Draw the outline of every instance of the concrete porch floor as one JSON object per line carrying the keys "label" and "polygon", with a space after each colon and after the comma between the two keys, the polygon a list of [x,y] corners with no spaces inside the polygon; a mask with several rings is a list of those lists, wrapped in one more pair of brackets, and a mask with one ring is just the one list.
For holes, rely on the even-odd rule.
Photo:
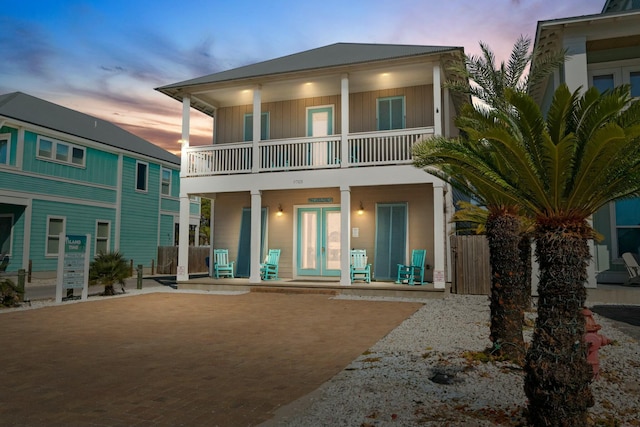
{"label": "concrete porch floor", "polygon": [[361,281],[355,282],[348,286],[343,286],[336,280],[282,278],[275,280],[263,281],[259,283],[249,283],[249,278],[214,278],[206,277],[192,277],[187,281],[177,281],[177,288],[183,290],[216,291],[272,292],[279,293],[300,293],[355,296],[372,297],[385,297],[423,299],[442,298],[448,293],[449,287],[445,289],[436,289],[432,284],[416,285],[396,284],[390,281],[365,283]]}

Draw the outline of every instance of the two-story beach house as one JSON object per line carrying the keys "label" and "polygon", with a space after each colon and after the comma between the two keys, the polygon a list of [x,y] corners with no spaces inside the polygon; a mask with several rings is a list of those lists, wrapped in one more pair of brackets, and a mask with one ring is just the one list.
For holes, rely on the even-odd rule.
{"label": "two-story beach house", "polygon": [[[57,268],[60,234],[91,235],[91,254],[118,250],[128,259],[149,269],[157,257],[158,246],[173,246],[179,217],[180,159],[167,151],[111,123],[20,92],[0,96],[0,254],[9,256],[8,272],[31,268],[35,276],[51,275]],[[189,224],[199,225],[199,201],[186,204],[185,232],[188,236]]]}
{"label": "two-story beach house", "polygon": [[[250,283],[260,283],[260,263],[269,249],[280,249],[279,276],[285,278],[339,281],[343,285],[350,285],[350,249],[365,249],[374,281],[396,280],[397,265],[407,262],[413,249],[427,249],[427,279],[442,289],[447,281],[449,216],[452,211],[451,192],[444,182],[412,165],[412,147],[418,142],[434,135],[455,136],[454,118],[459,102],[443,87],[452,61],[461,61],[462,47],[339,43],[168,85],[156,89],[181,102],[183,113],[178,280],[188,280],[188,258],[185,236],[190,195],[212,198],[212,247],[228,249],[236,268],[236,277],[248,277]],[[212,144],[204,146],[189,146],[191,109],[205,113],[213,119]]]}
{"label": "two-story beach house", "polygon": [[[563,68],[544,82],[533,88],[532,94],[543,108],[548,108],[554,90],[563,81],[573,90],[595,86],[602,91],[624,84],[631,84],[632,97],[640,97],[640,0],[607,0],[600,14],[563,18],[538,22],[534,47],[542,51],[566,49],[568,56]],[[593,227],[605,238],[594,245],[593,277],[604,283],[622,283],[628,278],[621,256],[628,251],[640,258],[640,197],[613,202],[593,216]]]}

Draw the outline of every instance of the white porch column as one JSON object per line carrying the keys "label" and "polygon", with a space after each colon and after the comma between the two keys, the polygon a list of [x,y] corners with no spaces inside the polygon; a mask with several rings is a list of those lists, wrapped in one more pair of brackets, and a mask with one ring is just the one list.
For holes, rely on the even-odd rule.
{"label": "white porch column", "polygon": [[349,78],[348,74],[343,74],[341,81],[341,155],[341,167],[344,168],[348,167],[351,160],[349,154],[348,138],[349,130]]}
{"label": "white porch column", "polygon": [[250,257],[251,261],[249,283],[260,283],[260,263],[262,262],[261,258],[260,250],[262,230],[261,229],[261,192],[258,190],[251,190],[251,238]]}
{"label": "white porch column", "polygon": [[340,187],[341,197],[341,202],[340,206],[341,210],[341,249],[340,262],[341,268],[340,285],[347,286],[351,286],[350,273],[350,251],[351,245],[350,241],[351,235],[351,228],[350,224],[351,212],[351,206],[350,187]]}
{"label": "white porch column", "polygon": [[[178,244],[178,250],[177,281],[185,281],[189,279],[188,264],[189,235],[190,215],[190,200],[188,194],[181,192],[180,197],[179,239]],[[181,178],[187,176],[186,150],[189,146],[190,124],[190,96],[186,94],[183,98],[182,125],[181,144],[182,144],[181,155],[181,170],[180,174]]]}
{"label": "white porch column", "polygon": [[[569,37],[563,40],[563,48],[567,50],[568,57],[564,65],[564,78],[567,85],[572,92],[581,87],[581,93],[584,93],[589,87],[589,82],[587,69],[586,36],[578,36],[576,37]],[[587,280],[584,287],[591,288],[597,288],[596,270],[595,243],[591,239],[588,244],[591,257],[587,269]]]}
{"label": "white porch column", "polygon": [[444,211],[445,210],[444,201],[444,182],[433,183],[433,236],[434,240],[433,279],[434,287],[438,289],[444,289],[446,284],[445,265],[446,253],[447,247],[445,239],[446,235]]}
{"label": "white porch column", "polygon": [[589,86],[587,67],[586,40],[585,36],[570,37],[563,40],[563,48],[566,49],[568,57],[564,65],[564,76],[565,82],[572,92],[582,86],[581,93],[587,90]]}
{"label": "white porch column", "polygon": [[253,158],[252,167],[252,172],[257,173],[259,170],[260,159],[259,150],[259,146],[258,144],[261,138],[261,85],[257,85],[254,89],[253,94],[253,141],[252,160]]}
{"label": "white porch column", "polygon": [[181,138],[180,142],[182,146],[181,153],[181,162],[181,167],[180,176],[183,177],[187,175],[186,149],[189,145],[190,127],[190,96],[186,94],[183,98],[182,121],[182,131]]}
{"label": "white porch column", "polygon": [[208,272],[209,276],[212,276],[213,268],[213,262],[214,256],[213,258],[214,244],[214,222],[215,218],[214,214],[215,210],[215,197],[210,200],[211,205],[210,209],[209,242],[210,249],[209,252],[209,256],[210,264],[209,262]]}
{"label": "white porch column", "polygon": [[442,135],[442,94],[441,73],[440,64],[436,63],[433,67],[433,89],[434,123],[434,129],[435,135]]}
{"label": "white porch column", "polygon": [[188,194],[180,194],[180,209],[179,230],[178,253],[177,281],[185,281],[189,279],[188,264],[189,234],[190,202]]}

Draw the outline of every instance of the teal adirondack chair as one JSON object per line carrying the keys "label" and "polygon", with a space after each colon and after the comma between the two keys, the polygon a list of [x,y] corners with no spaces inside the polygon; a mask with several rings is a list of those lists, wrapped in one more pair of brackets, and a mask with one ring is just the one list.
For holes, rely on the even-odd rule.
{"label": "teal adirondack chair", "polygon": [[351,282],[354,282],[356,280],[362,280],[367,283],[371,283],[371,264],[367,264],[367,259],[366,250],[360,249],[351,250],[351,261],[350,270]]}
{"label": "teal adirondack chair", "polygon": [[426,256],[426,250],[421,249],[412,250],[411,261],[410,265],[398,264],[397,279],[395,283],[400,284],[405,282],[410,285],[414,285],[416,284],[423,285],[424,283],[425,260]]}
{"label": "teal adirondack chair", "polygon": [[234,261],[229,261],[228,249],[214,249],[214,266],[213,266],[215,278],[226,277],[234,278]]}
{"label": "teal adirondack chair", "polygon": [[281,250],[279,249],[269,249],[268,254],[264,262],[260,264],[260,272],[262,280],[278,280],[279,259]]}

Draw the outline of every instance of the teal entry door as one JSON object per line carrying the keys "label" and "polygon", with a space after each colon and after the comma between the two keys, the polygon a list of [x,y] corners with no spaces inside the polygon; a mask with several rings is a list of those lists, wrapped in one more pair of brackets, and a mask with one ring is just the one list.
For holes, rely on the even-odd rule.
{"label": "teal entry door", "polygon": [[310,207],[308,208],[298,208],[297,213],[297,274],[301,276],[340,276],[340,207]]}
{"label": "teal entry door", "polygon": [[[236,268],[235,277],[250,277],[251,255],[251,208],[243,208],[242,212],[241,225],[239,236],[238,254],[236,260]],[[261,261],[264,254],[264,246],[267,221],[266,208],[261,208],[261,240],[260,245]]]}

